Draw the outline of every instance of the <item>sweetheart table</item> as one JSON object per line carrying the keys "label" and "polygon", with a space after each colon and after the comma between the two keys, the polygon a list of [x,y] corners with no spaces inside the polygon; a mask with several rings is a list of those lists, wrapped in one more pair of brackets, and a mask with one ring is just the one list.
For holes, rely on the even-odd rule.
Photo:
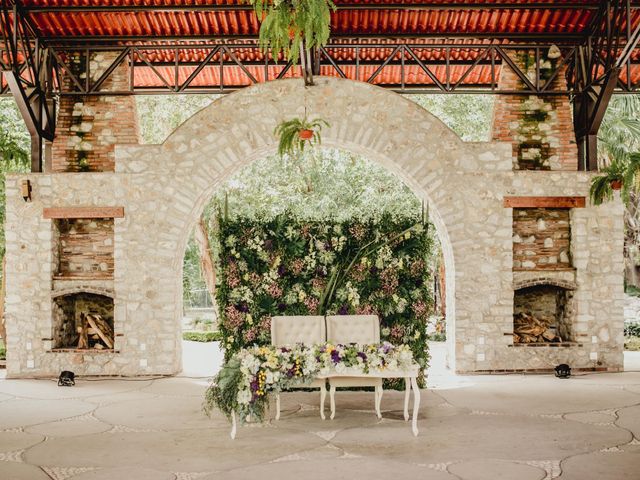
{"label": "sweetheart table", "polygon": [[[404,418],[406,422],[410,419],[409,410],[409,404],[411,392],[413,390],[413,405],[411,427],[414,436],[418,435],[417,419],[421,397],[417,382],[417,379],[420,368],[416,363],[411,369],[401,371],[395,370],[386,370],[372,371],[365,373],[356,369],[347,369],[341,373],[333,372],[326,374],[320,374],[315,378],[322,379],[346,377],[371,378],[403,378],[405,382],[404,409]],[[237,424],[236,413],[232,412],[232,423],[230,435],[232,439],[235,439],[237,432]],[[335,415],[335,398],[334,400],[335,388],[330,393],[331,415],[332,420]],[[380,411],[380,397],[377,397],[375,402],[376,414],[378,418],[382,417]]]}

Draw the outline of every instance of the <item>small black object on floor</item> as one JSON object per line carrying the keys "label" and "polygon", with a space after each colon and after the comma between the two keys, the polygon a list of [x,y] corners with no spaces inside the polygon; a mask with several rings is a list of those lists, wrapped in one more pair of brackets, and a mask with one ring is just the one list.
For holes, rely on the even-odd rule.
{"label": "small black object on floor", "polygon": [[571,375],[571,368],[566,364],[561,364],[555,367],[555,376],[559,378],[569,378]]}
{"label": "small black object on floor", "polygon": [[62,371],[59,377],[58,382],[58,386],[74,386],[75,384],[75,376],[74,372],[68,371]]}

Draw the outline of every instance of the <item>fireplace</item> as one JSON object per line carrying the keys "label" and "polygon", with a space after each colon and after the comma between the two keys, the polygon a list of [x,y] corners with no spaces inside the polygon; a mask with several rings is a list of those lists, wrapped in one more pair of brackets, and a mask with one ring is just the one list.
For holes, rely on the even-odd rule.
{"label": "fireplace", "polygon": [[86,292],[77,292],[58,296],[53,299],[53,326],[52,345],[53,349],[113,350],[114,346],[114,301],[110,296]]}
{"label": "fireplace", "polygon": [[540,345],[569,343],[574,341],[573,322],[574,318],[573,295],[572,289],[550,284],[544,284],[524,287],[514,291],[514,344]]}

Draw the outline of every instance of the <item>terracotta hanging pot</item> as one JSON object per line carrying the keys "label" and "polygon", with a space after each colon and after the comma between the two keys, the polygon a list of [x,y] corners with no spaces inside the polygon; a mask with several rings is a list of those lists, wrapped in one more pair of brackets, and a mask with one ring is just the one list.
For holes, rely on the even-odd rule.
{"label": "terracotta hanging pot", "polygon": [[312,139],[314,134],[313,130],[305,129],[304,130],[300,130],[298,133],[300,139],[304,140],[308,140],[307,141]]}
{"label": "terracotta hanging pot", "polygon": [[612,180],[610,183],[611,188],[614,190],[621,190],[622,186],[622,181],[620,180]]}

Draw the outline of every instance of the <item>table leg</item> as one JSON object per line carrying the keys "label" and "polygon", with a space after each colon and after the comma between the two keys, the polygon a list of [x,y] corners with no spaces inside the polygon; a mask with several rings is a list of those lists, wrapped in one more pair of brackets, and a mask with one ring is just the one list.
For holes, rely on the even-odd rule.
{"label": "table leg", "polygon": [[409,376],[404,379],[405,381],[405,385],[404,406],[404,420],[407,421],[410,419],[408,409],[411,390],[411,385]]}
{"label": "table leg", "polygon": [[325,415],[324,410],[326,395],[327,391],[326,390],[326,386],[322,385],[320,389],[320,415],[323,420],[325,420]]}
{"label": "table leg", "polygon": [[335,414],[335,397],[336,387],[332,385],[331,384],[330,391],[330,404],[331,412],[330,419],[334,420]]}
{"label": "table leg", "polygon": [[413,391],[414,403],[413,408],[412,429],[414,436],[418,436],[418,429],[417,422],[418,412],[420,404],[420,391],[417,384],[417,378],[413,377],[411,379],[411,384]]}
{"label": "table leg", "polygon": [[378,419],[382,419],[381,410],[382,388],[382,386],[376,386],[375,389],[375,405],[376,415]]}
{"label": "table leg", "polygon": [[232,412],[231,417],[232,415],[232,426],[230,434],[231,438],[231,439],[235,439],[236,435],[237,427],[236,416],[235,412]]}

